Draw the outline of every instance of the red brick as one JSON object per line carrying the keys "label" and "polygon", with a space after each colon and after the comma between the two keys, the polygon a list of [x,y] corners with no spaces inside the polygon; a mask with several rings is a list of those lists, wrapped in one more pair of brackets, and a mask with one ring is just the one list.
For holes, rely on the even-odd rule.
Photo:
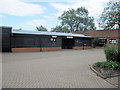
{"label": "red brick", "polygon": [[57,50],[61,50],[61,47],[42,47],[42,51],[46,51]]}
{"label": "red brick", "polygon": [[[23,52],[36,51],[40,51],[40,48],[12,48],[12,52]],[[46,51],[55,50],[61,50],[61,47],[42,47],[42,51]]]}
{"label": "red brick", "polygon": [[73,47],[73,49],[83,49],[83,47]]}
{"label": "red brick", "polygon": [[40,51],[40,48],[12,48],[12,52],[22,52],[35,51]]}
{"label": "red brick", "polygon": [[73,47],[73,49],[90,49],[92,47],[90,46],[86,46],[82,47]]}

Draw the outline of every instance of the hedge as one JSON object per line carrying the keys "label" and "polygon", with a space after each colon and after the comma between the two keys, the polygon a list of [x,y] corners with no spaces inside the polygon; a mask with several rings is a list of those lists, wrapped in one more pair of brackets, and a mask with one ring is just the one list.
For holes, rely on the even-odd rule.
{"label": "hedge", "polygon": [[106,60],[109,61],[111,60],[114,61],[120,62],[120,46],[116,45],[118,46],[112,45],[105,45],[104,52],[105,52]]}

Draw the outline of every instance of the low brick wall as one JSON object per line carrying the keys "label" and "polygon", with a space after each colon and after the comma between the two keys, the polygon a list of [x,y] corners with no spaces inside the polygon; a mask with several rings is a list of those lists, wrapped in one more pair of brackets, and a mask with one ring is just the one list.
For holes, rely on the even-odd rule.
{"label": "low brick wall", "polygon": [[[33,48],[29,47],[31,48],[12,48],[12,52],[29,52],[36,51],[40,51],[40,48],[38,47]],[[59,50],[63,49],[60,47],[43,47],[42,46],[41,51],[48,51]],[[84,46],[86,47],[74,47],[72,48],[77,50],[78,49],[91,49],[93,47],[89,46]]]}
{"label": "low brick wall", "polygon": [[12,52],[25,52],[36,51],[40,51],[40,50],[39,46],[37,49],[37,47],[35,48],[12,48]]}
{"label": "low brick wall", "polygon": [[80,46],[82,47],[73,47],[73,49],[91,49],[93,47],[89,46],[83,46],[85,47]]}
{"label": "low brick wall", "polygon": [[[29,52],[36,51],[40,51],[40,48],[38,47],[33,48],[29,47],[31,48],[12,48],[12,52]],[[57,50],[61,50],[61,47],[42,47],[41,50],[44,51]]]}
{"label": "low brick wall", "polygon": [[83,47],[74,47],[72,48],[77,50],[78,49],[83,49]]}
{"label": "low brick wall", "polygon": [[91,49],[93,47],[89,46],[85,46],[84,49]]}
{"label": "low brick wall", "polygon": [[42,47],[42,51],[46,51],[57,50],[61,50],[61,47]]}

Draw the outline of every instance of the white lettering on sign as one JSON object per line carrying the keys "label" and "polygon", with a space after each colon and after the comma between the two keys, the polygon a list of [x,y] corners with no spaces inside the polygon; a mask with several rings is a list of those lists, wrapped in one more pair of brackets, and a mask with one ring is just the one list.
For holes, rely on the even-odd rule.
{"label": "white lettering on sign", "polygon": [[66,36],[68,37],[66,38],[74,38],[72,37]]}
{"label": "white lettering on sign", "polygon": [[52,36],[52,38],[57,38],[57,36]]}

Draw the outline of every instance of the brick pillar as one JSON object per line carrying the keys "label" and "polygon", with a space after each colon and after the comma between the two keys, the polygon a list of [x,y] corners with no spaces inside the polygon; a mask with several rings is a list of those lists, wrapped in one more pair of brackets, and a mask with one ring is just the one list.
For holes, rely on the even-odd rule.
{"label": "brick pillar", "polygon": [[107,44],[109,44],[109,39],[107,37]]}

